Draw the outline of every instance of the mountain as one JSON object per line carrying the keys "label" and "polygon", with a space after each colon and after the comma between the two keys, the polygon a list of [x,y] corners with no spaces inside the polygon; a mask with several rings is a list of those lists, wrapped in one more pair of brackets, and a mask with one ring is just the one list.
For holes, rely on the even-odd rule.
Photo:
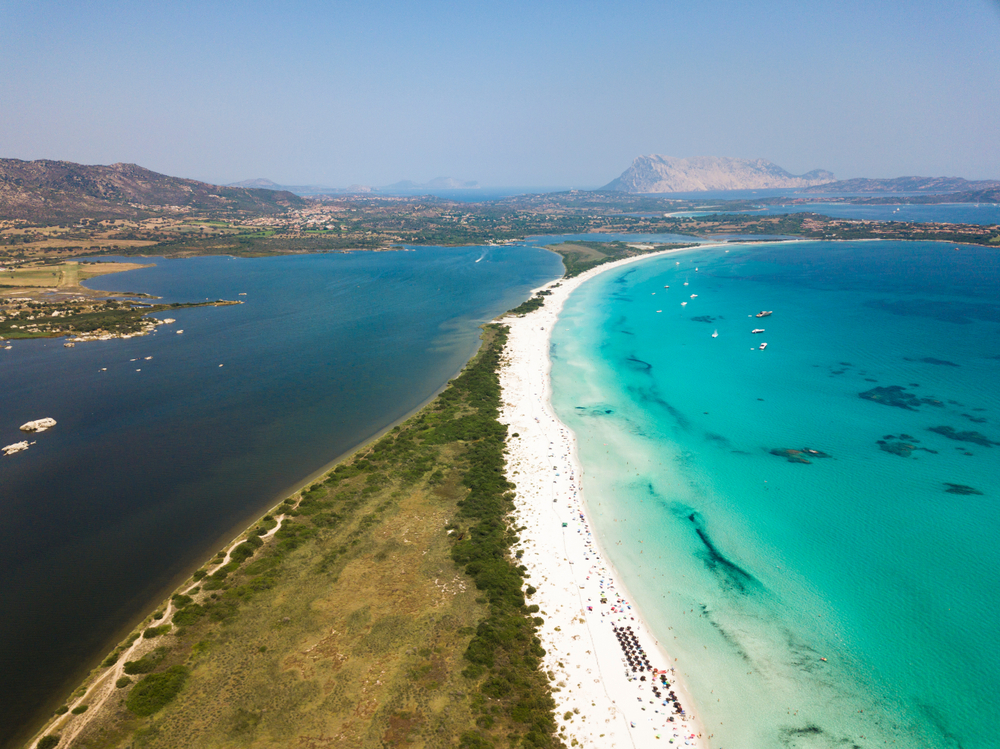
{"label": "mountain", "polygon": [[986,190],[995,190],[1000,188],[1000,181],[969,181],[962,178],[948,177],[900,177],[891,179],[873,179],[861,178],[832,182],[819,186],[811,187],[804,192],[817,193],[887,193],[908,192],[917,193],[922,192],[935,193],[968,192]]}
{"label": "mountain", "polygon": [[767,160],[750,160],[722,157],[700,157],[681,159],[658,155],[638,156],[629,168],[619,177],[601,189],[605,191],[616,191],[632,193],[659,193],[738,190],[804,187],[832,182],[835,178],[833,174],[824,170],[815,170],[800,176],[793,175]]}
{"label": "mountain", "polygon": [[82,218],[131,218],[166,208],[179,208],[202,212],[272,214],[305,205],[305,201],[290,192],[227,187],[163,175],[133,164],[83,165],[65,161],[0,159],[0,217],[42,221],[58,221]]}

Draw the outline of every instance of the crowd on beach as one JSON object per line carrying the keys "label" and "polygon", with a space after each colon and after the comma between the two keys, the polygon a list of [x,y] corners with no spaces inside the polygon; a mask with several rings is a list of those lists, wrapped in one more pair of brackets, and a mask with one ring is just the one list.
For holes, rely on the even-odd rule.
{"label": "crowd on beach", "polygon": [[603,557],[589,521],[580,486],[581,476],[573,433],[555,417],[550,400],[549,337],[567,295],[593,272],[553,287],[543,307],[527,315],[503,321],[510,326],[506,364],[500,374],[503,391],[501,420],[508,424],[508,477],[516,486],[514,524],[520,536],[519,554],[529,573],[527,584],[536,589],[528,601],[538,605],[544,622],[538,633],[546,652],[543,666],[552,677],[562,737],[588,747],[642,747],[669,744],[703,747],[707,745],[671,661],[636,610],[610,564]]}

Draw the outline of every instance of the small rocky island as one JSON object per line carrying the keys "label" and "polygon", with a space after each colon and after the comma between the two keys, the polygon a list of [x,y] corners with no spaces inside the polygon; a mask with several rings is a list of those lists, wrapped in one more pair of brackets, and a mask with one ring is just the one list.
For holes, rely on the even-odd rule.
{"label": "small rocky island", "polygon": [[43,432],[57,424],[56,420],[50,417],[46,417],[36,420],[30,421],[20,426],[20,431],[27,432]]}

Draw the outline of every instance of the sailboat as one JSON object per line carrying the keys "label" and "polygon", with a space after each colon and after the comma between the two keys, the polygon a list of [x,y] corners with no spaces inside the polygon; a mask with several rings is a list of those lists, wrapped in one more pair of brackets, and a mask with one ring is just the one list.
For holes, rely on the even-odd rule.
{"label": "sailboat", "polygon": [[719,334],[717,329],[713,332],[712,336],[713,338],[717,338]]}

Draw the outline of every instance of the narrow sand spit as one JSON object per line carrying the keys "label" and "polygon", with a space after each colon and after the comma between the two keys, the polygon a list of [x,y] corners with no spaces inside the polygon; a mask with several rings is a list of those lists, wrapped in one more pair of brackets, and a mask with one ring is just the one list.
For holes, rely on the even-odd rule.
{"label": "narrow sand spit", "polygon": [[573,433],[555,417],[550,398],[550,336],[567,296],[584,281],[611,268],[646,258],[652,254],[603,265],[573,279],[554,282],[542,288],[552,291],[542,308],[524,316],[502,319],[511,328],[505,360],[500,376],[503,403],[500,420],[509,426],[507,477],[517,485],[513,523],[520,531],[522,561],[531,575],[526,582],[538,590],[527,600],[539,606],[544,623],[538,632],[546,653],[542,668],[553,674],[558,719],[567,744],[575,740],[585,747],[651,747],[669,744],[708,747],[690,700],[672,669],[673,661],[662,648],[631,603],[629,595],[592,534],[582,495],[582,474]]}

